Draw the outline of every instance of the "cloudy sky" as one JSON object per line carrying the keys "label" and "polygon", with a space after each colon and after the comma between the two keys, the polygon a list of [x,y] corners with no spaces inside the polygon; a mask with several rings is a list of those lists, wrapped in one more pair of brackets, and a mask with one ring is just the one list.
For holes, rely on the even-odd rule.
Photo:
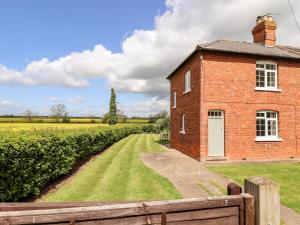
{"label": "cloudy sky", "polygon": [[[141,0],[41,0],[1,0],[0,5],[0,114],[22,114],[27,108],[35,111],[42,115],[47,115],[52,104],[62,103],[66,105],[71,115],[94,115],[99,116],[106,112],[111,86],[116,89],[120,108],[129,116],[139,116],[148,115],[168,108],[169,83],[165,78],[179,62],[191,52],[198,43],[210,42],[216,39],[228,39],[252,42],[251,30],[257,16],[270,12],[278,24],[277,43],[300,47],[300,34],[294,21],[287,0]],[[291,0],[298,21],[300,21],[300,1]]]}

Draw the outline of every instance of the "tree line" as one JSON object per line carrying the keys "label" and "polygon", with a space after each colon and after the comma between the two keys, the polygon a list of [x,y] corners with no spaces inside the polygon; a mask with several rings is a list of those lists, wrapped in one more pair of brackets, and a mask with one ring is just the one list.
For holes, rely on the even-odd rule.
{"label": "tree line", "polygon": [[[129,118],[124,112],[118,109],[118,105],[116,93],[113,87],[111,93],[109,104],[109,111],[103,115],[102,119],[102,123],[107,123],[110,125],[114,125],[119,122],[126,123]],[[68,123],[71,120],[66,106],[63,104],[55,104],[50,107],[50,118],[54,118],[58,122]],[[133,117],[130,119],[148,119],[148,123],[157,123],[158,121],[158,126],[167,127],[169,123],[169,116],[167,111],[162,111],[147,117]],[[31,123],[37,117],[39,117],[37,113],[31,110],[26,110],[23,114],[26,119]],[[11,118],[16,117],[13,115],[4,115],[3,118]],[[88,118],[97,118],[92,116]]]}

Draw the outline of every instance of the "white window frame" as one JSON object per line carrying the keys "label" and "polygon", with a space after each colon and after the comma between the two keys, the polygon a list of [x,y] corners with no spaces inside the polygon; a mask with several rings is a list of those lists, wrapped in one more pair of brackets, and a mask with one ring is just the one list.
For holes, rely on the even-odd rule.
{"label": "white window frame", "polygon": [[[265,120],[265,125],[264,123],[265,129],[265,136],[257,136],[257,133],[256,136],[255,141],[282,141],[282,139],[278,137],[278,112],[270,110],[258,110],[260,111],[256,111],[256,121],[257,119],[261,119]],[[276,134],[274,135],[269,135],[268,132],[268,122],[270,121],[275,121],[276,123]],[[267,113],[276,113],[276,118],[267,118]],[[263,116],[257,116],[257,113],[263,114]],[[257,121],[256,123],[256,133],[257,131]]]}
{"label": "white window frame", "polygon": [[181,119],[181,128],[180,132],[181,134],[185,134],[186,133],[185,130],[185,114],[182,114]]}
{"label": "white window frame", "polygon": [[187,93],[191,91],[191,71],[189,71],[191,70],[187,71],[184,77],[184,90],[183,94]]}
{"label": "white window frame", "polygon": [[[281,92],[282,90],[278,88],[278,68],[277,63],[276,63],[272,61],[257,61],[256,64],[257,67],[258,64],[263,65],[264,65],[264,68],[258,68],[256,67],[256,72],[259,71],[264,71],[264,87],[260,87],[256,86],[256,81],[255,84],[256,88],[254,89],[257,91],[266,91]],[[267,76],[268,72],[274,72],[275,74],[275,86],[273,87],[268,87],[267,84]],[[273,65],[275,66],[275,70],[271,70],[266,68],[267,63],[269,65]]]}
{"label": "white window frame", "polygon": [[177,96],[176,92],[173,92],[173,107],[171,108],[175,109],[177,106]]}

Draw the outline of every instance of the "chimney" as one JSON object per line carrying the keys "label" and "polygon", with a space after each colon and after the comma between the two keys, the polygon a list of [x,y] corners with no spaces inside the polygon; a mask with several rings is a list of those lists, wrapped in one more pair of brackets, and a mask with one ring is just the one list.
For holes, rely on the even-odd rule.
{"label": "chimney", "polygon": [[267,14],[267,15],[257,17],[256,24],[252,31],[254,44],[255,43],[259,43],[269,47],[274,47],[276,43],[276,35],[275,33],[277,26],[276,22],[274,21],[271,15]]}

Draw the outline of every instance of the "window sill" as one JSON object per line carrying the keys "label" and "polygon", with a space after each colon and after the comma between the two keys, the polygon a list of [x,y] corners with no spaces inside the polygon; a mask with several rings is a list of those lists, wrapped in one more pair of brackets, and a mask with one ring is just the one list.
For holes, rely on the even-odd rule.
{"label": "window sill", "polygon": [[173,106],[172,109],[176,109],[176,106]]}
{"label": "window sill", "polygon": [[272,92],[282,92],[282,90],[280,89],[276,89],[278,88],[274,89],[276,88],[272,89],[268,88],[264,88],[256,87],[255,90],[256,91]]}
{"label": "window sill", "polygon": [[278,138],[276,137],[272,138],[260,137],[261,138],[256,137],[255,140],[257,142],[282,142],[283,139],[282,138]]}
{"label": "window sill", "polygon": [[186,91],[185,92],[184,90],[183,95],[188,93],[192,91],[190,90]]}
{"label": "window sill", "polygon": [[186,134],[185,131],[181,131],[178,133],[182,134]]}

